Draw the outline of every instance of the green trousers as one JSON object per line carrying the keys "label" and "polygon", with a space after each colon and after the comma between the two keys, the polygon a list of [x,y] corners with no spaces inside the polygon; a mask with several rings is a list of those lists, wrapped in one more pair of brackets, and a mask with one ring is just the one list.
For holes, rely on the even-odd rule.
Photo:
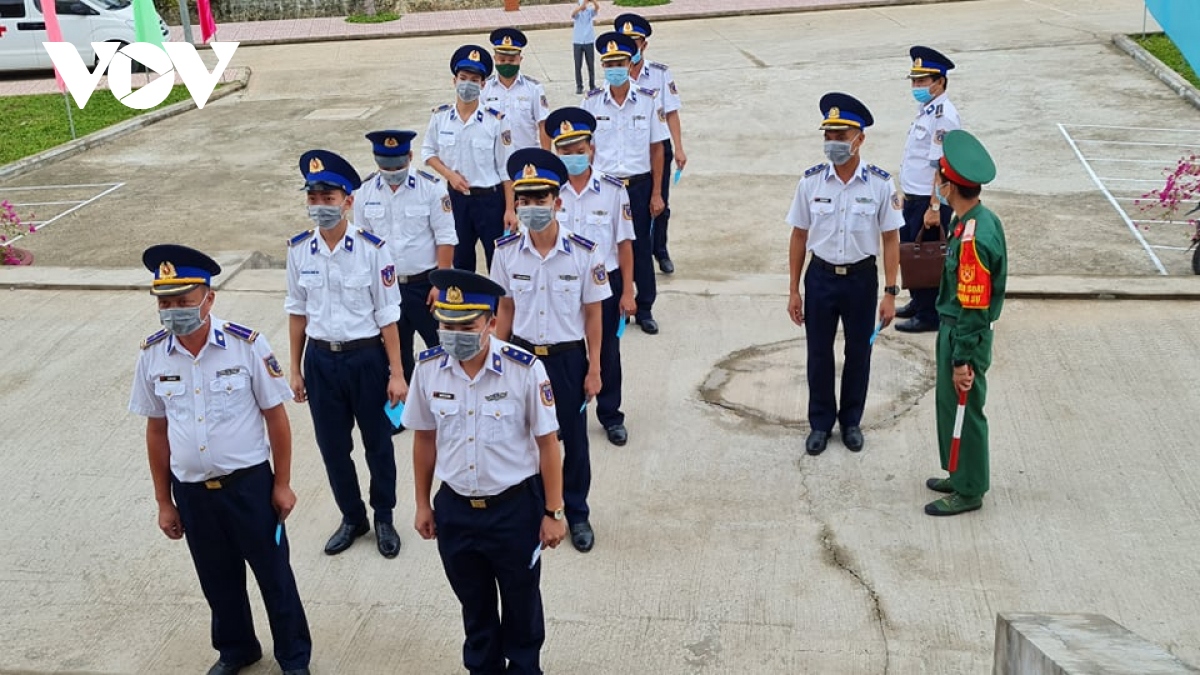
{"label": "green trousers", "polygon": [[[991,364],[992,330],[987,330],[978,361],[973,363],[974,373],[973,386],[968,393],[956,470],[949,478],[956,493],[971,497],[982,496],[989,490],[989,467],[988,422],[983,410],[986,401],[987,383],[987,371]],[[938,443],[942,468],[948,471],[951,445],[959,394],[953,386],[953,376],[951,328],[944,319],[940,325],[936,349],[937,370],[935,391],[937,420]]]}

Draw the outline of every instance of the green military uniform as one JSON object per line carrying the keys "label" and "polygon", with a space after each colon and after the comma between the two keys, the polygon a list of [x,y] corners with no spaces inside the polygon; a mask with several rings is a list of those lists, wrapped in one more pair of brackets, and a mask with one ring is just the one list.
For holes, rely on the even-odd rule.
{"label": "green military uniform", "polygon": [[[951,223],[951,231],[936,304],[940,322],[936,351],[937,367],[936,402],[938,441],[942,469],[949,470],[951,446],[959,395],[952,380],[955,365],[969,364],[974,372],[973,386],[968,392],[960,440],[957,468],[948,479],[932,479],[926,484],[933,489],[954,494],[925,507],[929,515],[951,515],[978,508],[989,487],[988,423],[984,412],[987,390],[987,374],[992,358],[993,324],[1000,316],[1005,296],[1007,273],[1007,256],[1004,232],[999,218],[986,206],[978,203],[964,214],[957,214]],[[982,185],[995,177],[995,167],[983,146],[967,132],[951,131],[944,139],[945,154],[942,171],[946,178],[961,185]]]}

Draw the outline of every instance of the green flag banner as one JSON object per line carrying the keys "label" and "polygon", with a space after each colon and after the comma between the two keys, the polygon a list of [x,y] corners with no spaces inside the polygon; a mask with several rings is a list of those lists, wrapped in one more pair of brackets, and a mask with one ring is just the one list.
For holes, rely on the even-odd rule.
{"label": "green flag banner", "polygon": [[156,11],[152,0],[133,0],[135,36],[136,41],[152,43],[161,47],[163,43],[159,16]]}

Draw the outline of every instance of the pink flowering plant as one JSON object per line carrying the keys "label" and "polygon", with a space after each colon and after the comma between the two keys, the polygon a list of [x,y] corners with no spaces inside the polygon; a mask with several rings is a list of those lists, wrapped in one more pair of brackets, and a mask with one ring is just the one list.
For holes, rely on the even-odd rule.
{"label": "pink flowering plant", "polygon": [[1190,226],[1191,234],[1191,244],[1188,249],[1194,248],[1192,266],[1194,274],[1200,274],[1200,248],[1196,248],[1200,242],[1200,155],[1193,154],[1179,160],[1174,169],[1163,169],[1166,176],[1164,186],[1145,194],[1135,202],[1144,211],[1155,211],[1162,220],[1170,222],[1181,222]]}
{"label": "pink flowering plant", "polygon": [[9,201],[4,200],[0,202],[0,265],[14,265],[20,263],[20,259],[13,249],[13,243],[22,237],[36,232],[36,227],[32,224],[28,224],[22,221],[15,208]]}

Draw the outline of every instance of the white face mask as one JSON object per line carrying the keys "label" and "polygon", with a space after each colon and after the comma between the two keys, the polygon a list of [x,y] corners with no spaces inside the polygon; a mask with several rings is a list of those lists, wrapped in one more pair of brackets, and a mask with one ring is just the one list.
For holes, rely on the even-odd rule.
{"label": "white face mask", "polygon": [[308,214],[311,220],[321,229],[327,230],[335,228],[339,224],[342,219],[342,207],[338,206],[320,205],[310,205],[308,208]]}
{"label": "white face mask", "polygon": [[159,309],[160,322],[167,331],[176,336],[183,336],[191,334],[202,328],[206,317],[201,317],[201,308],[211,292],[210,290],[197,306]]}
{"label": "white face mask", "polygon": [[456,85],[456,93],[459,99],[467,103],[476,101],[480,96],[482,87],[478,82],[469,81],[459,81]]}
{"label": "white face mask", "polygon": [[479,332],[454,331],[439,329],[438,332],[440,343],[444,350],[450,357],[460,361],[468,361],[482,351],[483,338],[486,331],[486,327]]}

